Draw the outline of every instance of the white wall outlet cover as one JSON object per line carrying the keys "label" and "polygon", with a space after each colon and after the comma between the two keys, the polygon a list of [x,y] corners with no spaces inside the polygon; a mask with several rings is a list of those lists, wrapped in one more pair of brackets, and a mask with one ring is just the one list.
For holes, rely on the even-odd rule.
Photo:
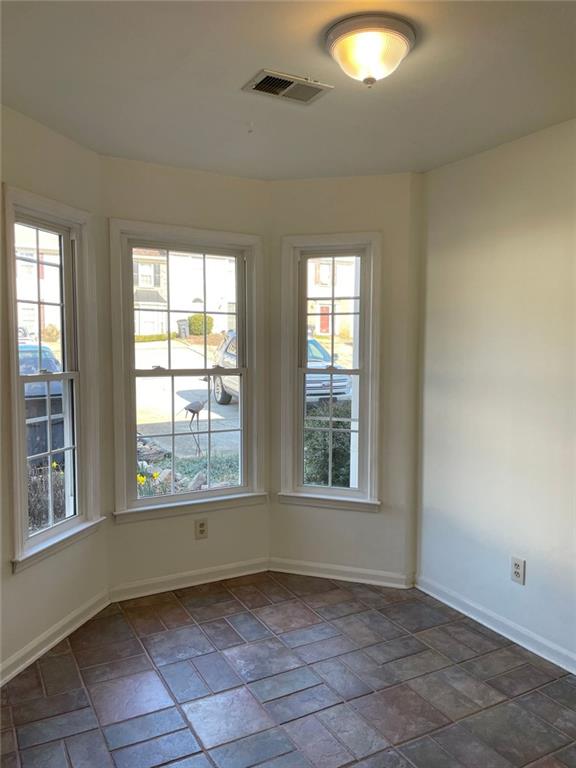
{"label": "white wall outlet cover", "polygon": [[207,519],[200,519],[195,521],[195,538],[199,539],[208,538],[208,523]]}
{"label": "white wall outlet cover", "polygon": [[522,585],[526,584],[525,583],[526,561],[520,558],[512,557],[511,562],[511,580]]}

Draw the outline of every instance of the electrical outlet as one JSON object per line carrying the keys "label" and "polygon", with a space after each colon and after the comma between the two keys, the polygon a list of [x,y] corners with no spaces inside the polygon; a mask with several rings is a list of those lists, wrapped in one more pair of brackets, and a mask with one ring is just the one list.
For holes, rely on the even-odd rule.
{"label": "electrical outlet", "polygon": [[522,559],[516,557],[512,557],[511,564],[511,580],[519,584],[524,585],[525,583],[526,565],[526,561]]}
{"label": "electrical outlet", "polygon": [[200,519],[195,520],[195,539],[204,539],[208,538],[208,522],[206,518]]}

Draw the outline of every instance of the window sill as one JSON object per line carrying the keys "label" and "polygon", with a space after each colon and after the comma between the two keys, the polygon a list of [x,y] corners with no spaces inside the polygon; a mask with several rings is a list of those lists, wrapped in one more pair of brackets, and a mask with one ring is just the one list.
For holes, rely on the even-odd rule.
{"label": "window sill", "polygon": [[82,523],[61,533],[56,535],[52,538],[39,544],[30,547],[18,557],[12,559],[12,569],[13,573],[17,573],[26,568],[35,564],[90,534],[107,518],[101,516],[100,518]]}
{"label": "window sill", "polygon": [[268,502],[268,494],[264,492],[250,492],[209,499],[171,503],[172,504],[139,507],[116,511],[114,514],[115,522],[120,524],[207,512],[217,510],[260,505]]}
{"label": "window sill", "polygon": [[292,492],[282,492],[277,494],[278,503],[299,506],[366,511],[375,512],[380,510],[382,503],[378,500],[371,500],[355,498],[336,497],[302,493]]}

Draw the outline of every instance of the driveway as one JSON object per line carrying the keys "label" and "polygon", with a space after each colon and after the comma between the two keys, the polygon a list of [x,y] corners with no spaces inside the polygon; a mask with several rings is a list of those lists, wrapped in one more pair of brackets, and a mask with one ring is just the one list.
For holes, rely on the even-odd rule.
{"label": "driveway", "polygon": [[[204,453],[207,446],[207,436],[199,434],[208,431],[209,427],[213,434],[213,445],[220,452],[239,452],[240,407],[236,397],[227,406],[216,403],[206,381],[202,377],[176,376],[174,380],[174,418],[176,438],[175,453],[182,458],[198,456],[198,443]],[[152,377],[138,380],[137,395],[137,415],[138,431],[142,436],[153,437],[155,443],[168,453],[172,453],[171,422],[171,379],[167,377]],[[173,363],[177,366],[193,368],[203,366],[203,357],[183,343],[173,344]],[[161,342],[137,344],[137,357],[139,366],[150,368],[155,365],[163,346]],[[185,407],[193,403],[196,407],[192,420]]]}

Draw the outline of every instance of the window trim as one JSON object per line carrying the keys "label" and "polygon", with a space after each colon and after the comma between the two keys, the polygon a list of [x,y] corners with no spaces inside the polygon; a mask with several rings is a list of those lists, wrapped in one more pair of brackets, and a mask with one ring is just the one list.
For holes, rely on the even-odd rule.
{"label": "window trim", "polygon": [[[282,462],[281,489],[277,496],[279,502],[284,504],[367,510],[379,510],[381,502],[378,497],[379,457],[379,377],[380,357],[379,348],[380,326],[380,233],[367,233],[291,236],[284,237],[282,244],[282,281],[283,287],[282,326],[285,331],[282,366]],[[356,489],[315,487],[299,484],[300,440],[302,433],[302,405],[299,394],[299,359],[300,329],[302,309],[301,274],[300,264],[304,255],[356,248],[364,254],[363,297],[360,320],[363,336],[360,358],[365,366],[364,399],[370,405],[369,414],[363,407],[364,419],[363,453],[367,456],[364,487]]]}
{"label": "window trim", "polygon": [[[17,571],[84,535],[104,519],[100,513],[100,405],[97,381],[98,371],[98,342],[96,280],[96,266],[91,256],[92,238],[90,213],[17,188],[4,185],[8,298],[8,327],[10,350],[10,378],[12,413],[11,429],[13,472],[13,570]],[[15,342],[18,327],[14,225],[21,218],[49,227],[67,230],[74,245],[74,313],[76,356],[75,412],[77,481],[76,496],[77,513],[74,517],[32,537],[28,536],[27,497],[22,459],[26,452],[26,435],[24,427],[24,405],[20,390],[18,346]],[[65,322],[71,323],[69,314]]]}
{"label": "window trim", "polygon": [[110,219],[110,246],[112,289],[112,326],[119,331],[113,334],[113,352],[116,472],[115,477],[115,519],[120,522],[133,515],[141,519],[191,513],[221,507],[225,502],[245,498],[259,499],[265,493],[263,480],[266,476],[267,458],[265,442],[260,424],[261,413],[265,412],[267,399],[266,376],[248,375],[244,382],[244,474],[242,486],[228,489],[217,489],[181,499],[176,496],[129,500],[128,484],[130,468],[127,447],[129,430],[135,428],[135,415],[131,411],[132,397],[130,391],[133,377],[123,375],[130,367],[132,338],[130,334],[131,322],[123,308],[131,305],[132,267],[130,260],[130,248],[134,242],[183,248],[242,251],[245,261],[246,302],[245,323],[246,352],[245,367],[252,372],[264,369],[260,359],[263,349],[264,327],[262,319],[261,304],[263,294],[263,280],[261,240],[259,236],[117,219]]}

